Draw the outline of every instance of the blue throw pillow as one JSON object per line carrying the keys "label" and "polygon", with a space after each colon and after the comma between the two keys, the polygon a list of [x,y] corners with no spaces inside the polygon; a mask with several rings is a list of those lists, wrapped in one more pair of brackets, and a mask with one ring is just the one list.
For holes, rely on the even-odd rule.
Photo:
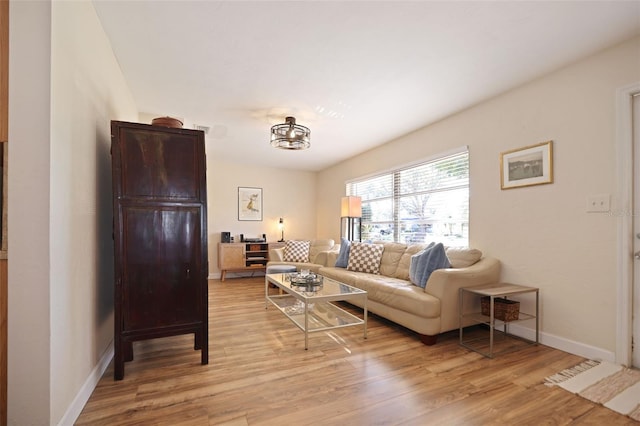
{"label": "blue throw pillow", "polygon": [[450,264],[443,244],[441,243],[434,244],[432,243],[424,250],[412,256],[410,267],[410,279],[412,283],[424,289],[432,272],[438,269],[449,268]]}
{"label": "blue throw pillow", "polygon": [[335,267],[346,268],[348,264],[350,249],[350,241],[344,238],[341,238],[341,242],[340,249],[338,256],[336,260]]}
{"label": "blue throw pillow", "polygon": [[[421,261],[426,255],[426,254],[435,244],[435,242],[431,242],[426,248],[415,254],[411,256],[409,274],[410,281],[414,284],[419,283],[418,270],[418,266]],[[421,272],[423,267],[420,267]]]}

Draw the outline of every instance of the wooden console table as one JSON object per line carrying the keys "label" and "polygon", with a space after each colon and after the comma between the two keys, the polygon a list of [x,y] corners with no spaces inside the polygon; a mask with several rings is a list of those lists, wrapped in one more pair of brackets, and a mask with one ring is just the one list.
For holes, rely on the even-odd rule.
{"label": "wooden console table", "polygon": [[270,242],[272,243],[262,242],[258,243],[254,242],[241,242],[237,243],[218,243],[218,266],[221,272],[221,281],[225,280],[227,272],[252,272],[257,271],[262,272],[266,272],[266,266],[269,259],[269,250],[276,248],[283,247],[285,243],[279,242]]}

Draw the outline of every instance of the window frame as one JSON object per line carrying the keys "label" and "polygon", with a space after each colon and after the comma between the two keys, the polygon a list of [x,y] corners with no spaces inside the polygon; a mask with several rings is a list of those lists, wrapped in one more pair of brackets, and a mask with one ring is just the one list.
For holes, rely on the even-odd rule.
{"label": "window frame", "polygon": [[[446,192],[459,191],[466,191],[466,199],[463,204],[466,212],[457,223],[458,228],[461,232],[451,241],[445,241],[445,245],[460,246],[468,246],[469,238],[470,182],[470,156],[468,146],[461,147],[371,174],[352,179],[345,182],[346,195],[362,196],[363,216],[361,220],[361,234],[365,239],[369,239],[368,234],[364,230],[368,225],[381,229],[385,227],[392,230],[392,241],[402,243],[427,242],[432,241],[427,239],[430,227],[425,220],[420,218],[400,217],[400,212],[402,204],[401,199],[414,196],[429,195]],[[443,187],[437,186],[429,188],[425,187],[413,192],[403,192],[400,175],[435,163],[447,161],[456,157],[466,155],[466,176],[457,184],[446,183]],[[357,185],[374,184],[376,179],[385,180],[391,180],[382,184],[391,186],[391,192],[377,197],[369,197],[363,196],[363,192],[358,193]],[[392,215],[386,219],[372,220],[366,217],[367,205],[381,202],[391,202],[391,209],[386,211]],[[423,226],[423,241],[414,241],[407,237],[406,232],[403,231],[410,222],[415,220],[417,224]],[[443,225],[442,221],[434,220],[439,226]],[[384,211],[378,209],[379,213]],[[383,238],[373,238],[379,240]]]}

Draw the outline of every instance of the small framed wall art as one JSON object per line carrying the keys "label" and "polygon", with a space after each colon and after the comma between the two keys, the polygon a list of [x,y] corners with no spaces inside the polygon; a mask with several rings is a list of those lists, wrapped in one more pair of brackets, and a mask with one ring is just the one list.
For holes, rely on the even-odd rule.
{"label": "small framed wall art", "polygon": [[500,164],[501,190],[527,186],[553,183],[553,156],[552,141],[548,141],[542,143],[500,153]]}
{"label": "small framed wall art", "polygon": [[262,188],[246,187],[238,187],[238,221],[263,221],[262,205],[263,203],[262,196]]}

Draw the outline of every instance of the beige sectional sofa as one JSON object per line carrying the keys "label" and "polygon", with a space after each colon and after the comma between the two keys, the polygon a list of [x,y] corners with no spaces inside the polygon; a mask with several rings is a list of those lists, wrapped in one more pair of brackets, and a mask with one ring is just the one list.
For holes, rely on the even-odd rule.
{"label": "beige sectional sofa", "polygon": [[[364,290],[368,292],[368,311],[401,325],[418,333],[423,343],[430,345],[436,343],[438,334],[459,328],[458,304],[460,288],[499,282],[501,267],[499,260],[489,257],[482,257],[480,250],[448,248],[446,253],[452,267],[435,270],[430,276],[424,289],[411,283],[409,276],[411,257],[425,248],[425,244],[408,245],[388,242],[378,242],[385,246],[380,262],[380,274],[357,272],[334,266],[339,252],[339,245],[332,245],[328,250],[316,252],[305,267],[324,276]],[[302,264],[288,263],[282,260],[282,249],[275,249],[270,255],[270,259],[279,259],[269,264],[292,264],[300,268]],[[326,242],[331,240],[318,240]]]}
{"label": "beige sectional sofa", "polygon": [[[334,239],[319,239],[315,240],[311,240],[309,250],[309,262],[290,262],[284,261],[284,247],[269,250],[269,261],[267,266],[276,265],[291,265],[296,266],[297,270],[304,269],[308,269],[317,274],[320,267],[328,265],[328,258],[329,252],[333,252],[338,253],[340,246],[335,244]],[[335,264],[335,259],[333,259],[333,263],[331,265]]]}

